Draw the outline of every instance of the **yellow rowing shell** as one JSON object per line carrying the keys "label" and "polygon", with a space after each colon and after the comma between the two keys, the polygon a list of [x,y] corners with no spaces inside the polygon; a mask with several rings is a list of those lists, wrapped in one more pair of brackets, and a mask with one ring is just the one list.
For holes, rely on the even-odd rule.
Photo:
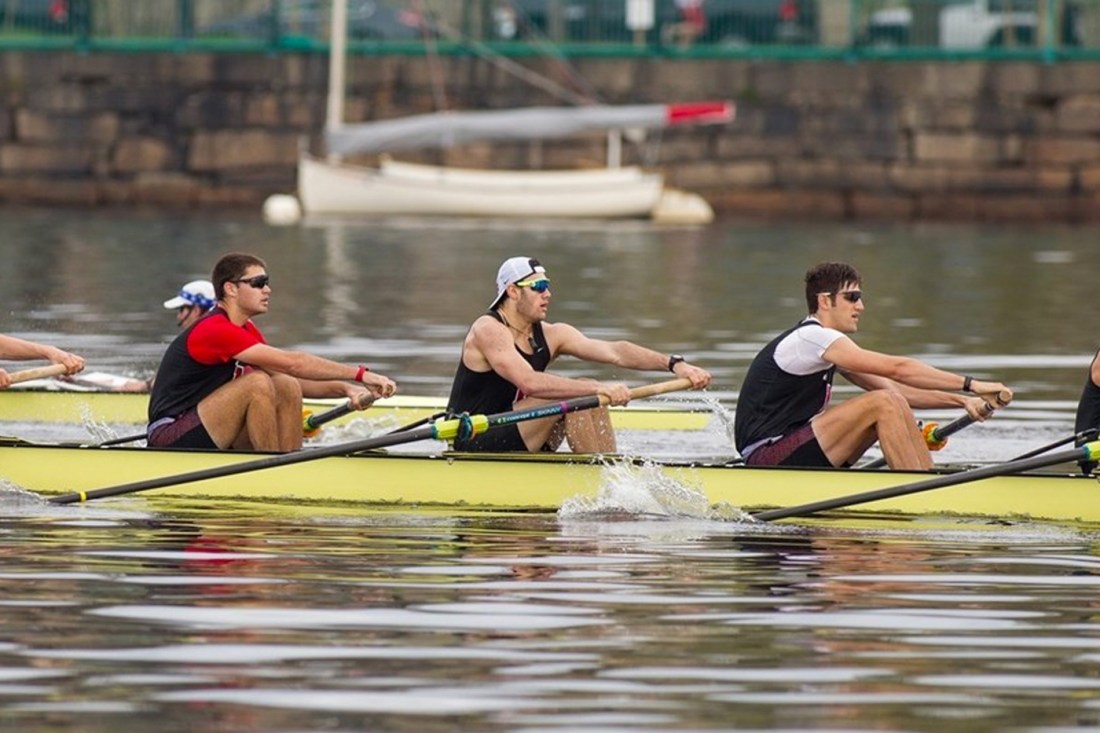
{"label": "yellow rowing shell", "polygon": [[[555,510],[571,500],[592,499],[629,483],[629,493],[635,500],[640,493],[699,506],[734,507],[749,510],[796,505],[914,482],[931,476],[927,473],[816,469],[754,468],[737,465],[672,463],[655,464],[620,458],[607,464],[591,457],[563,453],[534,455],[415,454],[372,452],[348,457],[330,457],[150,490],[133,496],[238,499],[271,503],[436,506],[505,510]],[[0,476],[19,487],[46,495],[85,491],[229,465],[262,457],[249,453],[157,450],[146,448],[96,448],[33,444],[13,439],[0,439]],[[912,515],[948,515],[1100,522],[1100,490],[1095,479],[1072,474],[1075,466],[1065,465],[1061,473],[1002,476],[858,505],[858,511]],[[648,511],[644,504],[626,509]],[[116,503],[125,497],[97,500]]]}
{"label": "yellow rowing shell", "polygon": [[[26,389],[0,390],[0,422],[34,422],[72,424],[102,423],[143,425],[146,421],[148,395],[139,393],[55,391]],[[652,402],[637,403],[624,408],[612,408],[613,425],[619,429],[646,430],[702,430],[709,422],[713,414],[704,408],[690,409],[670,403]],[[445,409],[445,398],[418,396],[398,396],[378,401],[366,411],[353,413],[332,422],[336,424],[349,422],[356,419],[387,420],[396,426],[408,424],[437,414]],[[305,408],[318,415],[342,400],[307,400]]]}

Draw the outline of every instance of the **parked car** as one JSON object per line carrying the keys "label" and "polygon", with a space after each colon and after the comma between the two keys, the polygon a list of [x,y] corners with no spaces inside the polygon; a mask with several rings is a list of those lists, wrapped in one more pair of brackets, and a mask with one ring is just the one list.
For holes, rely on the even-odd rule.
{"label": "parked car", "polygon": [[[422,38],[421,16],[405,8],[379,0],[348,0],[347,7],[348,37],[354,40],[399,40],[414,41]],[[317,39],[327,37],[331,22],[331,0],[273,0],[277,4],[279,23],[278,31],[280,36],[298,36]],[[207,24],[201,30],[202,35],[250,38],[262,38],[272,35],[272,10],[226,17]]]}
{"label": "parked car", "polygon": [[16,27],[23,31],[37,31],[47,33],[70,33],[73,27],[69,0],[0,0],[0,30]]}
{"label": "parked car", "polygon": [[[626,25],[626,2],[622,0],[499,0],[495,13],[497,38],[522,37],[525,28],[550,36],[553,40],[574,41],[630,41],[634,32]],[[704,0],[702,5],[707,27],[694,39],[696,43],[735,45],[790,43],[814,43],[817,39],[817,0]],[[650,41],[659,38],[660,29],[679,22],[681,18],[674,0],[655,0],[655,24]],[[554,28],[560,28],[560,38],[555,35]]]}
{"label": "parked car", "polygon": [[[1039,19],[1036,0],[956,0],[944,6],[939,12],[937,20],[938,45],[943,48],[963,50],[977,50],[1010,46],[1026,47],[1035,45],[1039,36]],[[871,14],[866,32],[862,40],[865,45],[882,48],[903,47],[912,44],[912,12],[907,6],[879,10]],[[1060,45],[1071,46],[1081,45],[1081,37],[1078,6],[1074,3],[1066,3],[1059,19],[1058,37]]]}

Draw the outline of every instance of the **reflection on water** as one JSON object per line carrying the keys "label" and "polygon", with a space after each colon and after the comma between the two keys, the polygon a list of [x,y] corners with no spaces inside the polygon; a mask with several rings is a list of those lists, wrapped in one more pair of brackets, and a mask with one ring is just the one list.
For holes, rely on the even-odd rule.
{"label": "reflection on water", "polygon": [[0,521],[1,580],[0,713],[10,725],[33,731],[46,714],[52,729],[140,731],[154,718],[162,731],[401,730],[589,731],[747,729],[854,729],[964,731],[1095,725],[1100,686],[1095,681],[1096,592],[1100,579],[1093,528],[1037,525],[995,526],[941,520],[836,522],[773,526],[701,520],[558,522],[552,517],[278,507],[131,502]]}

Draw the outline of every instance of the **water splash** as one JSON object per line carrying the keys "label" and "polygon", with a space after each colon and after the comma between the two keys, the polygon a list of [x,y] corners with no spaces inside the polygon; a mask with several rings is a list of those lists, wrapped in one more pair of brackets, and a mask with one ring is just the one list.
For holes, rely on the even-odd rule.
{"label": "water splash", "polygon": [[699,396],[702,402],[716,418],[724,432],[731,447],[734,443],[734,411],[727,408],[720,402],[717,396],[703,391]]}
{"label": "water splash", "polygon": [[0,478],[0,506],[8,513],[14,509],[22,509],[30,507],[41,507],[49,505],[43,497],[5,479]]}
{"label": "water splash", "polygon": [[80,404],[81,422],[83,427],[96,443],[103,443],[120,437],[118,433],[107,424],[97,420],[92,412],[90,404],[85,403]]}
{"label": "water splash", "polygon": [[655,463],[625,460],[607,463],[602,467],[600,488],[596,496],[576,496],[565,500],[557,513],[560,520],[593,519],[605,519],[609,517],[622,517],[688,518],[742,522],[756,522],[750,515],[729,504],[712,505],[699,487],[686,484],[669,476]]}

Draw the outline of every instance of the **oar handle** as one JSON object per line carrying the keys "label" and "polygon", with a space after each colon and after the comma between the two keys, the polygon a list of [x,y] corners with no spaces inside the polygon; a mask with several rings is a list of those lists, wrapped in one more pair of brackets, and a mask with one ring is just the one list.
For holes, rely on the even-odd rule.
{"label": "oar handle", "polygon": [[308,433],[313,431],[320,427],[324,424],[348,414],[354,410],[350,400],[346,401],[328,410],[318,414],[309,414],[303,420],[303,432]]}
{"label": "oar handle", "polygon": [[[1000,407],[1005,407],[1011,402],[1012,396],[1011,392],[1003,390],[997,393],[993,398],[997,404],[995,405],[987,401],[990,410]],[[988,395],[978,395],[984,398]]]}
{"label": "oar handle", "polygon": [[10,373],[9,376],[13,384],[37,379],[41,379],[64,375],[68,369],[64,364],[51,364],[46,366],[28,369]]}
{"label": "oar handle", "polygon": [[[966,414],[943,426],[937,426],[932,432],[931,436],[934,441],[938,442],[943,440],[975,422],[975,418],[968,414]],[[995,409],[991,403],[986,402],[980,409],[987,418]]]}
{"label": "oar handle", "polygon": [[[663,382],[645,385],[639,387],[631,388],[630,393],[631,399],[641,399],[677,391],[679,391],[691,389],[692,385],[691,380],[684,378],[683,378]],[[601,396],[601,404],[605,405],[610,402]]]}

